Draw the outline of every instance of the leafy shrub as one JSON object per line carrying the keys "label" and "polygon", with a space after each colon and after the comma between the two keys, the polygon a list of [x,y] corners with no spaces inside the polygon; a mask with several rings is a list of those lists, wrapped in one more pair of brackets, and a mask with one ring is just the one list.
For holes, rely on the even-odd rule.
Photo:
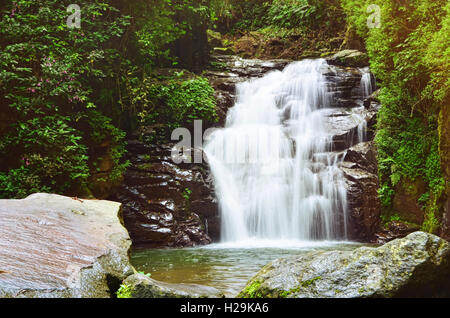
{"label": "leafy shrub", "polygon": [[302,26],[308,26],[312,25],[312,23],[321,18],[319,12],[317,12],[318,8],[316,5],[310,4],[311,1],[305,0],[274,0],[268,12],[268,18],[271,24],[281,27],[288,28],[292,28]]}
{"label": "leafy shrub", "polygon": [[[132,102],[135,108],[139,111],[140,123],[142,127],[151,127],[160,126],[160,123],[164,123],[164,134],[160,138],[165,138],[169,137],[172,130],[178,127],[193,125],[194,120],[202,120],[212,124],[218,120],[218,116],[216,112],[216,100],[214,96],[214,90],[211,86],[206,78],[192,75],[187,75],[180,73],[176,73],[176,75],[167,77],[160,80],[153,77],[148,77],[144,79],[140,85],[132,90]],[[152,137],[148,141],[153,142],[156,140]]]}
{"label": "leafy shrub", "polygon": [[117,298],[132,298],[132,290],[131,286],[125,284],[121,284],[119,289],[117,290],[116,294]]}
{"label": "leafy shrub", "polygon": [[[370,60],[371,68],[382,86],[380,98],[383,105],[378,116],[378,127],[376,139],[378,150],[379,172],[382,186],[379,192],[383,204],[387,209],[391,208],[394,186],[403,178],[415,179],[420,178],[426,181],[427,189],[420,196],[419,203],[425,207],[425,219],[423,230],[434,232],[438,225],[439,201],[444,191],[444,181],[439,157],[438,112],[448,105],[450,66],[450,52],[448,48],[450,21],[450,2],[443,0],[422,0],[400,1],[368,0],[364,1],[354,0],[341,0],[348,21],[365,41]],[[380,6],[381,21],[380,28],[368,28],[367,21],[369,15],[366,10],[371,3]]]}

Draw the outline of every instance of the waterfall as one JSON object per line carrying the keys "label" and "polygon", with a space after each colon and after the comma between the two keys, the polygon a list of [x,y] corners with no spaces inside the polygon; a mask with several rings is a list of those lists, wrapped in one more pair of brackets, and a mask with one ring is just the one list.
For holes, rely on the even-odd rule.
{"label": "waterfall", "polygon": [[365,98],[369,97],[373,92],[372,80],[372,76],[368,68],[364,68],[366,69],[361,69],[362,75],[360,86],[361,88],[362,97]]}
{"label": "waterfall", "polygon": [[260,240],[333,240],[346,238],[346,191],[341,171],[336,167],[344,156],[331,152],[332,138],[324,126],[322,110],[330,106],[332,94],[328,92],[326,81],[322,69],[327,67],[327,61],[321,59],[296,62],[289,65],[282,71],[274,71],[261,78],[238,84],[236,103],[228,112],[225,128],[217,130],[210,135],[205,146],[205,151],[215,180],[217,196],[220,204],[223,242],[242,242]]}

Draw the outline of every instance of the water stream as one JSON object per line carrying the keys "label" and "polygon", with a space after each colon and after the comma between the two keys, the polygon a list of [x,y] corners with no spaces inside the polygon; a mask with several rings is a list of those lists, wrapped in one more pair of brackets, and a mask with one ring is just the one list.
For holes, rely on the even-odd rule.
{"label": "water stream", "polygon": [[274,71],[261,78],[240,84],[237,88],[237,98],[235,106],[229,110],[225,128],[215,132],[210,136],[205,149],[216,184],[216,190],[220,205],[222,221],[222,242],[234,242],[246,247],[254,241],[279,240],[282,247],[285,240],[333,240],[346,238],[346,191],[341,173],[337,166],[341,157],[332,151],[332,137],[325,127],[323,111],[330,106],[332,95],[329,91],[322,69],[327,67],[326,60],[318,59],[292,63],[282,71]]}

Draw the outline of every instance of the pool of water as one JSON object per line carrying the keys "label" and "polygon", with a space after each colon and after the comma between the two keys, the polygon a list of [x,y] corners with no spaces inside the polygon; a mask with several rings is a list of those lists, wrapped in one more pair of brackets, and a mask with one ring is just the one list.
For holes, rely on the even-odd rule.
{"label": "pool of water", "polygon": [[351,250],[362,246],[361,244],[346,242],[272,242],[246,242],[246,244],[214,244],[202,247],[178,249],[132,249],[131,261],[137,270],[150,273],[152,278],[161,281],[172,283],[184,283],[199,284],[214,287],[220,290],[228,297],[234,297],[243,289],[248,281],[266,264],[278,258],[306,253],[319,250]]}

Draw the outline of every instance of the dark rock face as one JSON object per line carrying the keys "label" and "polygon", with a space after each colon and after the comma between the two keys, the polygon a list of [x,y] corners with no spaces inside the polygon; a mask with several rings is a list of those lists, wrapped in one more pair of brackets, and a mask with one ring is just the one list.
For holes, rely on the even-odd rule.
{"label": "dark rock face", "polygon": [[[362,72],[367,72],[368,68],[360,68],[368,65],[362,53],[355,51],[346,51],[328,59],[329,67],[325,74],[329,84],[329,89],[333,96],[333,104],[329,114],[328,129],[333,136],[332,151],[342,152],[344,157],[343,162],[340,167],[346,180],[348,209],[347,213],[348,233],[348,239],[366,242],[376,241],[375,233],[380,229],[381,206],[378,196],[379,181],[375,145],[373,141],[375,134],[375,127],[380,104],[377,98],[377,91],[368,97],[363,96],[361,88]],[[364,119],[366,125],[362,127],[355,123],[355,116]],[[371,76],[371,87],[376,87],[375,79]]]}
{"label": "dark rock face", "polygon": [[157,281],[141,274],[135,274],[129,277],[122,283],[130,288],[130,297],[133,298],[221,298],[225,296],[218,290],[212,287],[193,284],[173,284]]}
{"label": "dark rock face", "polygon": [[279,259],[265,266],[248,284],[239,296],[244,297],[270,297],[277,298],[281,297],[298,298],[344,298],[417,297],[450,297],[450,243],[436,236],[422,232],[415,232],[402,239],[397,239],[377,248],[362,247],[352,251],[328,251],[314,252],[299,256]]}
{"label": "dark rock face", "polygon": [[0,200],[0,298],[8,297],[43,298],[96,298],[113,297],[122,280],[134,272],[128,258],[128,252],[131,242],[128,233],[121,223],[121,204],[116,202],[93,200],[79,200],[52,194],[34,194],[22,200]]}
{"label": "dark rock face", "polygon": [[381,206],[378,197],[378,191],[379,185],[377,171],[377,163],[374,142],[365,142],[349,148],[340,167],[346,179],[348,207],[348,224],[349,238],[353,240],[363,241],[367,242],[375,240],[375,233],[379,230],[380,224]]}
{"label": "dark rock face", "polygon": [[376,243],[383,244],[391,241],[395,239],[402,238],[413,232],[420,230],[420,226],[409,224],[403,222],[397,221],[391,221],[391,222],[375,233]]}
{"label": "dark rock face", "polygon": [[[366,242],[376,241],[375,233],[380,229],[381,206],[378,197],[379,181],[375,145],[373,141],[375,134],[375,127],[377,120],[377,114],[381,104],[373,95],[367,98],[362,95],[361,84],[362,73],[369,70],[343,66],[344,62],[336,66],[330,65],[325,75],[329,83],[329,89],[333,96],[333,103],[328,111],[327,118],[328,131],[333,135],[331,149],[337,153],[341,153],[344,159],[340,167],[345,178],[347,189],[347,202],[348,206],[347,217],[348,239]],[[366,124],[361,126],[354,118],[362,118]],[[372,76],[372,86],[375,87],[375,82]]]}
{"label": "dark rock face", "polygon": [[123,203],[123,211],[125,225],[129,232],[134,244],[152,247],[182,247],[208,244],[219,236],[219,228],[218,209],[208,168],[205,164],[175,164],[172,159],[171,154],[172,147],[168,145],[158,146],[148,146],[136,140],[130,140],[128,144],[128,158],[132,164],[125,174],[123,184],[116,195],[116,199]]}

